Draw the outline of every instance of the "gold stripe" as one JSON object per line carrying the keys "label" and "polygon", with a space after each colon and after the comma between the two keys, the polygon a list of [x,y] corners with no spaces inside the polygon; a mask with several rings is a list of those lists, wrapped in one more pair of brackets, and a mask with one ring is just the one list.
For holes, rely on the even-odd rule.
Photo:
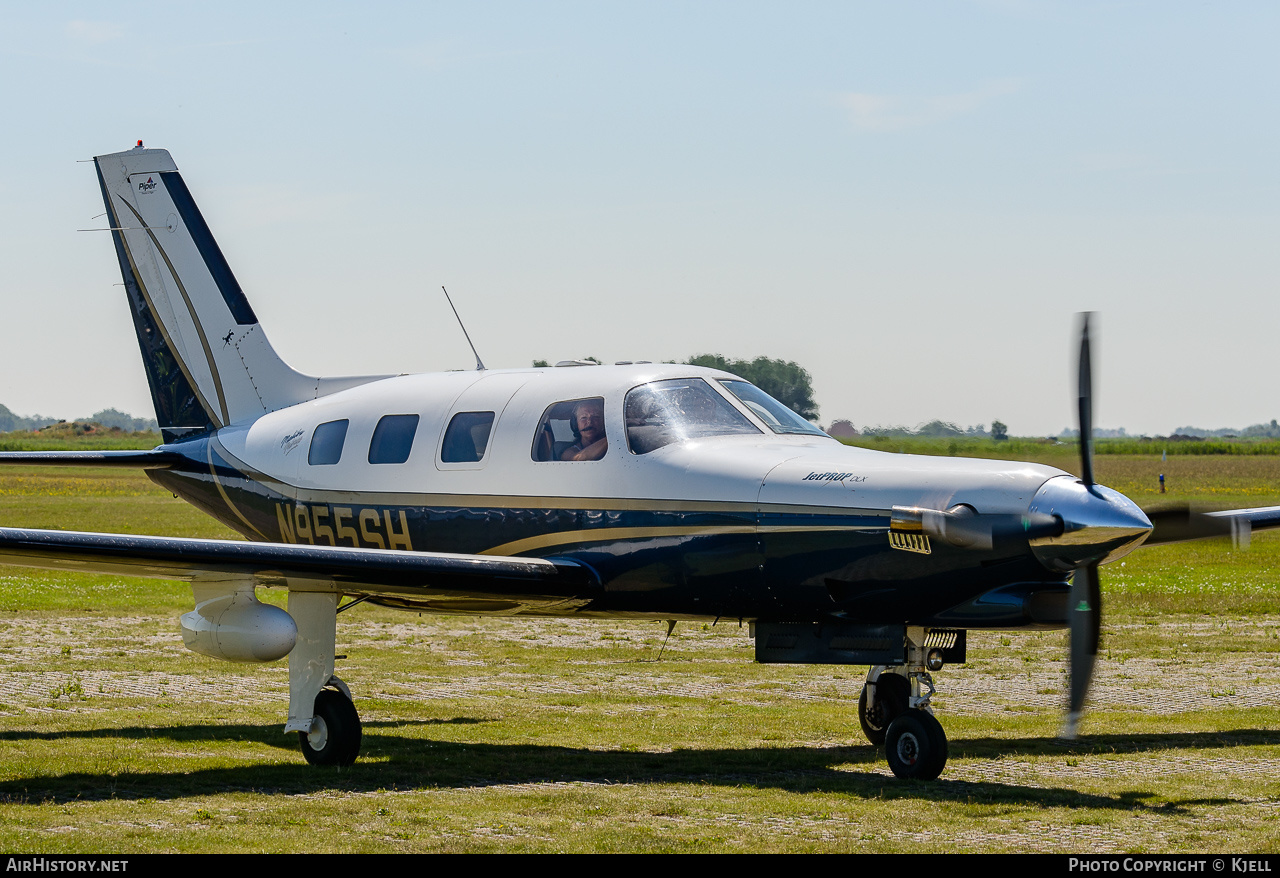
{"label": "gold stripe", "polygon": [[163,248],[154,233],[133,206],[126,201],[125,205],[134,213],[164,260],[177,286],[184,301],[203,348],[214,385],[224,423],[229,423],[229,417],[219,373],[199,317],[194,308],[182,282]]}
{"label": "gold stripe", "polygon": [[819,526],[797,525],[779,525],[775,526],[762,526],[758,528],[759,533],[832,532],[871,532],[880,533],[885,531],[885,525],[849,525],[845,526],[839,525]]}
{"label": "gold stripe", "polygon": [[845,526],[776,526],[757,528],[751,525],[727,526],[689,526],[599,528],[551,533],[519,540],[495,546],[477,553],[483,555],[516,555],[520,553],[561,545],[663,537],[720,534],[831,532],[882,531],[883,527]]}
{"label": "gold stripe", "polygon": [[[155,306],[137,267],[126,237],[121,232],[120,240],[140,291],[151,313],[152,318],[179,367],[199,401],[206,414],[214,421],[215,428],[223,426],[226,422],[219,422],[213,408],[205,397],[181,356]],[[118,227],[120,223],[118,215],[113,214],[114,225]],[[116,193],[117,198],[128,207],[133,208]]]}
{"label": "gold stripe", "polygon": [[889,510],[877,508],[861,507],[819,506],[797,503],[760,503],[757,508],[762,514],[773,513],[807,514],[820,515],[857,515],[864,516],[885,517],[889,516]]}
{"label": "gold stripe", "polygon": [[738,533],[755,533],[754,525],[737,526],[710,526],[634,527],[600,528],[552,533],[515,541],[490,548],[477,553],[483,555],[511,555],[552,546],[561,545],[611,541],[621,539],[632,539],[707,534]]}
{"label": "gold stripe", "polygon": [[266,537],[256,526],[245,517],[232,501],[222,485],[216,474],[213,458],[213,443],[209,442],[207,446],[209,470],[214,483],[227,506],[242,522],[265,541],[273,542],[270,538]]}

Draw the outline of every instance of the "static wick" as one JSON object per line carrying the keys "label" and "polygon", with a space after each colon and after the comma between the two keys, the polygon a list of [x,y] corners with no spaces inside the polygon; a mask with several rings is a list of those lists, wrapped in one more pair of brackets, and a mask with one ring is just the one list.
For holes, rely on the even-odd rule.
{"label": "static wick", "polygon": [[451,308],[457,319],[467,341],[472,350],[475,357],[477,366],[477,371],[484,371],[486,368],[478,354],[474,345],[448,293],[446,288],[442,284],[442,289]]}

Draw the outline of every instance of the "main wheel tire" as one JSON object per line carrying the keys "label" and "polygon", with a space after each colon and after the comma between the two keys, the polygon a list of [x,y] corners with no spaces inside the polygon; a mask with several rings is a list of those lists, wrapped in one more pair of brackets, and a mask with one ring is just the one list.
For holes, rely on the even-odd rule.
{"label": "main wheel tire", "polygon": [[300,746],[306,760],[312,765],[325,765],[348,766],[353,764],[359,753],[362,740],[362,725],[354,705],[343,693],[332,689],[324,689],[315,698],[313,711],[314,717],[312,731],[299,733]]}
{"label": "main wheel tire", "polygon": [[895,776],[906,779],[932,780],[937,778],[945,766],[948,755],[948,743],[941,725],[931,714],[919,709],[909,709],[893,721],[887,730],[885,747],[888,763]]}
{"label": "main wheel tire", "polygon": [[867,706],[868,696],[868,687],[864,685],[859,700],[859,718],[864,734],[869,742],[878,746],[885,743],[887,730],[894,719],[908,709],[910,694],[910,683],[901,675],[890,673],[883,673],[877,678],[875,705],[869,710]]}

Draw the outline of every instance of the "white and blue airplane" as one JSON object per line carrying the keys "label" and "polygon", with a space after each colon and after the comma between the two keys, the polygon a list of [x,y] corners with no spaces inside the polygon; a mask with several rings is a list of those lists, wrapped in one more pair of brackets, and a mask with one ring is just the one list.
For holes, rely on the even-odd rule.
{"label": "white and blue airplane", "polygon": [[[843,446],[748,382],[726,372],[682,365],[561,363],[557,367],[387,376],[315,377],[296,372],[277,355],[168,153],[139,146],[94,160],[164,444],[147,452],[5,452],[0,464],[130,466],[244,535],[245,542],[0,528],[0,564],[190,581],[196,607],[180,619],[184,643],[196,652],[234,662],[289,661],[290,699],[286,732],[296,731],[308,762],[350,765],[361,748],[361,725],[348,685],[335,674],[336,614],[362,601],[419,612],[667,620],[749,621],[759,662],[869,665],[858,711],[863,729],[899,777],[935,779],[947,760],[947,739],[930,706],[935,670],[964,659],[969,629],[1072,628],[1068,734],[1074,734],[1097,652],[1100,606],[1098,567],[1146,544],[1280,525],[1280,508],[1152,516],[1092,478],[1088,322],[1082,332],[1080,395],[1083,478],[1038,464],[891,454]],[[257,601],[258,587],[287,588],[287,610]]]}

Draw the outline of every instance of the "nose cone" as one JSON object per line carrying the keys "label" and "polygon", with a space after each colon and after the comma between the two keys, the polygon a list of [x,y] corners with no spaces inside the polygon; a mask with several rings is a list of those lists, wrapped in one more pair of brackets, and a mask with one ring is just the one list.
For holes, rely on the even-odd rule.
{"label": "nose cone", "polygon": [[1058,476],[1045,482],[1029,505],[1028,513],[1054,515],[1063,521],[1062,534],[1036,537],[1030,540],[1034,554],[1047,568],[1069,572],[1086,564],[1105,563],[1118,559],[1139,545],[1151,532],[1152,524],[1140,508],[1119,492],[1096,484],[1090,488],[1081,481],[1068,476]]}

